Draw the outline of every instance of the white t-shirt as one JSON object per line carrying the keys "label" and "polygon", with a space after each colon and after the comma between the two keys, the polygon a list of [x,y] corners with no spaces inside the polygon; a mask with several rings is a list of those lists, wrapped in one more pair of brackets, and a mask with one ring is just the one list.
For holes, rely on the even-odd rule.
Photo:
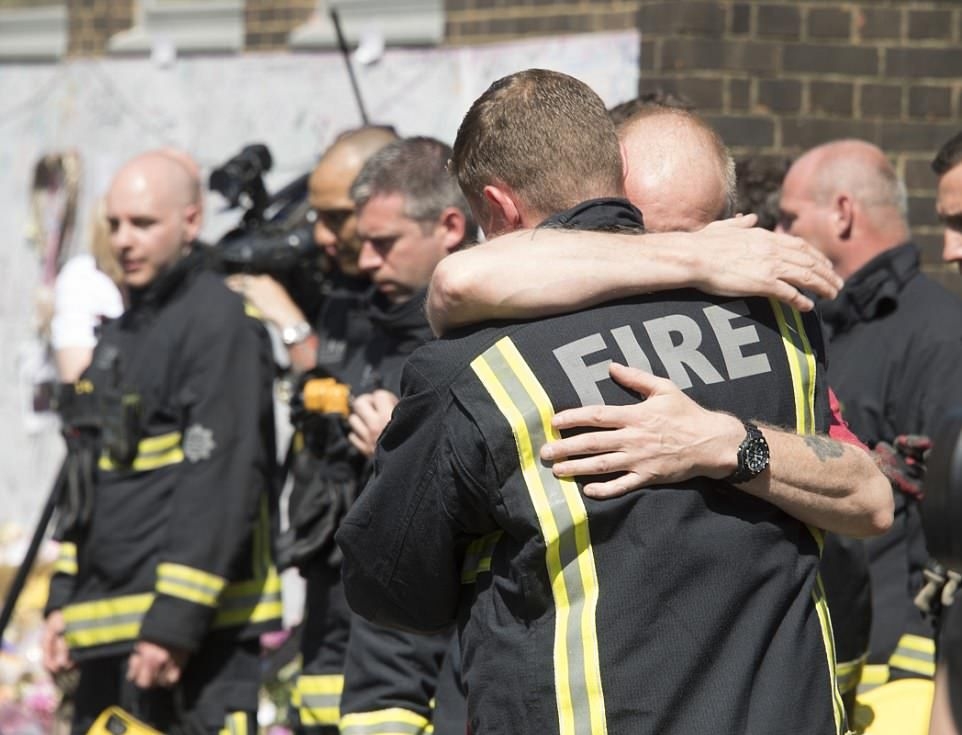
{"label": "white t-shirt", "polygon": [[85,253],[73,257],[63,266],[56,279],[54,287],[54,314],[51,324],[51,343],[54,350],[69,347],[85,347],[92,348],[97,344],[95,330],[104,319],[118,318],[124,310],[121,293],[109,277],[97,268],[93,256]]}

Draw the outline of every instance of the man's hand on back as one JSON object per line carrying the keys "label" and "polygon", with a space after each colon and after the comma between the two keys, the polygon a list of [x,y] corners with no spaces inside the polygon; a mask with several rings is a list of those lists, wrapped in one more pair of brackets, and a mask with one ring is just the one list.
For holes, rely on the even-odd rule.
{"label": "man's hand on back", "polygon": [[600,405],[581,407],[559,412],[551,422],[556,429],[588,428],[596,429],[548,443],[541,450],[541,459],[554,462],[552,469],[555,476],[566,477],[621,473],[609,481],[584,485],[584,494],[596,498],[613,497],[645,486],[678,482],[697,476],[724,478],[735,469],[736,450],[745,433],[743,423],[734,416],[702,408],[670,381],[640,370],[612,363],[609,373],[617,383],[645,397],[645,401],[623,406]]}
{"label": "man's hand on back", "polygon": [[691,256],[695,267],[695,278],[691,285],[707,293],[725,296],[754,295],[772,297],[806,312],[813,307],[812,300],[799,290],[805,289],[822,298],[833,299],[842,285],[842,280],[834,271],[829,260],[813,246],[800,238],[781,233],[774,233],[754,226],[757,220],[756,215],[745,215],[712,223],[694,234]]}

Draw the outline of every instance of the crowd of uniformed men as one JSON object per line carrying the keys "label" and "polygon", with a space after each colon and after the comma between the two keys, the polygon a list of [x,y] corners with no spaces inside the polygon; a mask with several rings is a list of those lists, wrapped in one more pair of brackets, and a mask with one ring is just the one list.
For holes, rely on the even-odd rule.
{"label": "crowd of uniformed men", "polygon": [[[610,112],[586,85],[559,73],[528,69],[495,82],[468,110],[453,145],[373,126],[343,132],[323,154],[308,181],[315,242],[325,253],[324,299],[311,311],[268,273],[219,274],[201,242],[201,190],[197,165],[184,153],[164,148],[137,155],[117,172],[105,197],[110,246],[122,270],[125,311],[101,328],[87,367],[64,400],[71,481],[57,530],[61,551],[48,602],[44,657],[55,676],[77,669],[72,732],[109,731],[128,716],[169,733],[254,733],[262,664],[260,636],[282,625],[277,555],[305,577],[306,599],[289,719],[295,733],[359,735],[397,733],[843,733],[860,726],[855,699],[903,680],[931,682],[936,672],[935,618],[914,606],[928,558],[920,520],[925,439],[962,395],[962,302],[923,275],[907,221],[905,188],[882,150],[858,140],[829,141],[796,159],[783,180],[775,233],[738,214],[736,167],[718,134],[692,111],[670,99],[640,99]],[[947,261],[962,259],[962,133],[945,144],[935,160]],[[292,382],[293,439],[285,462],[275,446],[274,383],[282,373]],[[941,668],[931,732],[955,732]],[[286,518],[276,511],[286,482]]]}

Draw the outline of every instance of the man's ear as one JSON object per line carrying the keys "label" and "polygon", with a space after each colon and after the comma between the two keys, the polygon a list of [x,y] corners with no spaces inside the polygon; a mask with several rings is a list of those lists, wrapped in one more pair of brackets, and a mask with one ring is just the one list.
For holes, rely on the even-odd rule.
{"label": "man's ear", "polygon": [[851,197],[846,194],[839,194],[835,199],[833,205],[833,228],[836,235],[839,239],[847,239],[851,236],[854,225],[855,213],[854,203]]}
{"label": "man's ear", "polygon": [[187,243],[193,242],[199,235],[202,224],[201,208],[195,204],[187,204],[184,210],[184,236]]}
{"label": "man's ear", "polygon": [[623,173],[622,180],[623,186],[626,186],[629,173],[629,159],[627,149],[623,141],[619,138],[619,147],[622,164],[622,169]]}
{"label": "man's ear", "polygon": [[523,226],[521,213],[510,191],[506,188],[494,185],[486,185],[483,190],[483,195],[487,203],[490,216],[488,226],[484,228],[487,236],[492,237],[496,235],[522,228]]}
{"label": "man's ear", "polygon": [[466,217],[463,211],[456,207],[447,207],[442,212],[437,226],[441,234],[441,241],[446,253],[452,252],[459,248],[464,242],[466,229]]}

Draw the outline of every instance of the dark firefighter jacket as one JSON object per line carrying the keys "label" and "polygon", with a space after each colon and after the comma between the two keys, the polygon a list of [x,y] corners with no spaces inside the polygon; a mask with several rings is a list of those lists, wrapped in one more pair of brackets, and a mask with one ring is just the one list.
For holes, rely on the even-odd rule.
{"label": "dark firefighter jacket", "polygon": [[[314,547],[314,552],[297,563],[307,579],[306,619],[302,641],[303,670],[295,684],[292,709],[298,724],[310,732],[340,732],[350,735],[374,735],[393,731],[400,716],[413,732],[430,726],[433,716],[432,705],[439,671],[449,636],[426,636],[381,629],[351,614],[344,598],[340,575],[340,555],[327,532],[333,533],[369,474],[369,463],[348,443],[346,426],[340,417],[318,417],[305,420],[305,446],[309,449],[296,459],[292,518],[300,548]],[[424,292],[394,306],[377,293],[371,293],[363,315],[346,295],[341,316],[326,307],[319,330],[321,371],[350,386],[354,396],[382,388],[398,395],[402,365],[413,351],[433,337],[423,311]],[[463,733],[463,703],[455,703],[450,727],[434,720],[434,733]],[[370,324],[369,338],[362,347],[338,336],[353,333],[349,325],[363,320]],[[318,543],[323,534],[330,543]]]}
{"label": "dark firefighter jacket", "polygon": [[[962,405],[962,301],[921,273],[919,249],[910,242],[878,255],[847,279],[836,299],[819,305],[826,328],[830,383],[841,401],[843,414],[857,436],[871,448],[881,441],[892,443],[899,434],[934,434],[944,414],[954,406]],[[862,683],[881,684],[888,678],[930,677],[935,673],[933,629],[912,602],[924,584],[923,571],[927,557],[917,499],[895,492],[895,519],[889,532],[865,541],[871,576],[872,620],[868,668]]]}
{"label": "dark firefighter jacket", "polygon": [[[764,299],[727,300],[683,290],[618,302],[541,321],[485,326],[416,351],[404,371],[402,399],[381,441],[374,476],[339,531],[347,597],[355,611],[376,622],[421,630],[439,629],[458,617],[471,732],[478,733],[807,733],[824,735],[846,731],[845,716],[836,687],[831,627],[817,570],[822,533],[724,482],[699,479],[601,501],[584,498],[576,481],[557,480],[537,456],[542,444],[556,435],[549,422],[555,411],[592,403],[626,404],[638,400],[608,379],[608,360],[617,360],[671,379],[701,405],[808,433],[826,430],[829,414],[818,320]],[[581,211],[623,214],[628,204],[590,202],[566,214],[575,227]]]}
{"label": "dark firefighter jacket", "polygon": [[241,300],[205,265],[206,255],[198,247],[132,298],[131,308],[104,329],[90,365],[77,386],[100,396],[104,407],[119,392],[139,399],[139,421],[129,432],[138,447],[131,463],[125,465],[103,447],[94,486],[92,517],[85,528],[69,532],[51,587],[50,608],[62,608],[71,655],[80,660],[127,651],[138,638],[193,652],[208,634],[247,639],[279,626],[281,615],[280,583],[272,562],[269,505],[274,499],[274,431],[271,399],[272,359],[263,325],[246,314]]}

